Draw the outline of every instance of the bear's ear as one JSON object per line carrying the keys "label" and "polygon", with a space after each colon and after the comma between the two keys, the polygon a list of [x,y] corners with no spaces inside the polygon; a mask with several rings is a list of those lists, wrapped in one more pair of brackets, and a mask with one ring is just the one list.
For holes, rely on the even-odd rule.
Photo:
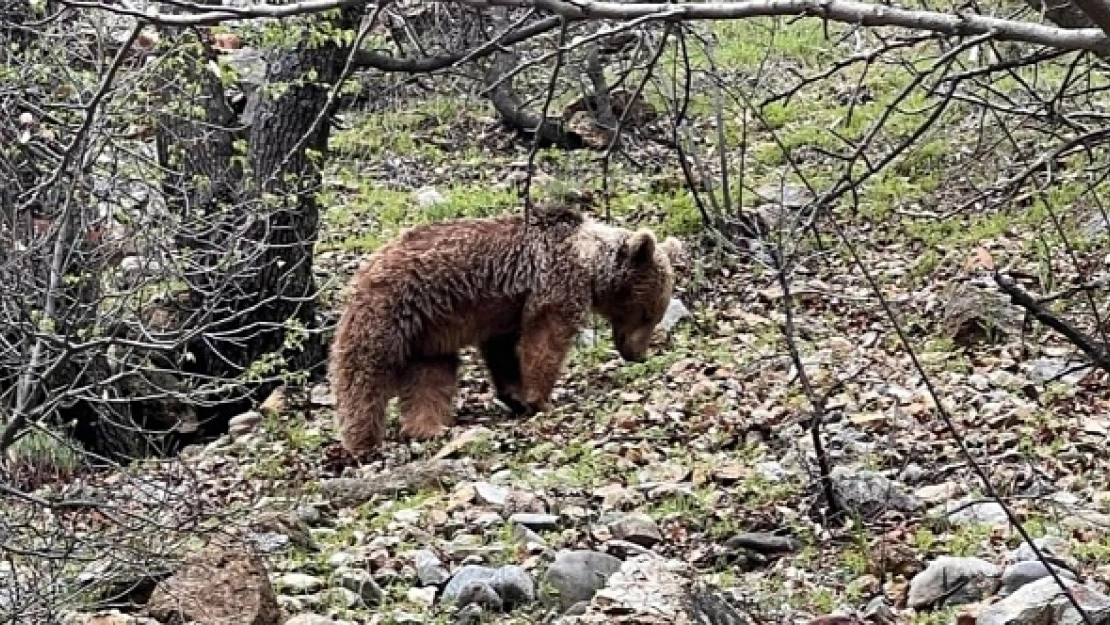
{"label": "bear's ear", "polygon": [[643,264],[649,263],[653,261],[656,244],[655,236],[649,231],[645,230],[641,230],[636,232],[627,238],[624,246],[626,255],[632,263]]}
{"label": "bear's ear", "polygon": [[680,240],[672,236],[668,236],[659,244],[660,248],[665,254],[674,269],[679,271],[684,270],[689,267],[689,258],[684,245]]}

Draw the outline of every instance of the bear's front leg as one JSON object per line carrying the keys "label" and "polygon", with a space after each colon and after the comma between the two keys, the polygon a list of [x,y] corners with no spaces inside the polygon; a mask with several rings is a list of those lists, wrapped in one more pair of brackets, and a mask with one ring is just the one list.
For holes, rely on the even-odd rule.
{"label": "bear's front leg", "polygon": [[510,333],[493,337],[480,345],[480,351],[494,387],[497,399],[516,415],[523,415],[529,412],[528,408],[523,399],[521,366],[518,351],[520,333]]}
{"label": "bear's front leg", "polygon": [[524,401],[530,413],[550,411],[550,396],[561,372],[567,356],[573,345],[581,315],[574,311],[547,310],[525,317],[520,346]]}

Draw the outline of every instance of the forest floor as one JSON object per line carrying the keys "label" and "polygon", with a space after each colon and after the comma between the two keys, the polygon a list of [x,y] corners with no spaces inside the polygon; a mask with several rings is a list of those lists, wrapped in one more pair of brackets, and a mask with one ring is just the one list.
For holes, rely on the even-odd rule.
{"label": "forest floor", "polygon": [[[555,394],[554,411],[531,419],[512,419],[498,412],[482,370],[468,353],[459,398],[459,422],[446,440],[423,444],[389,441],[378,460],[358,468],[339,463],[328,388],[313,389],[311,413],[289,407],[269,412],[256,432],[185,455],[235,510],[298,509],[310,526],[312,549],[294,546],[267,556],[286,607],[355,622],[451,622],[450,609],[430,606],[418,580],[415,551],[432,548],[452,572],[464,564],[521,565],[538,579],[560,549],[641,551],[611,539],[626,524],[649,551],[687,566],[682,575],[733,593],[743,611],[763,622],[805,622],[829,614],[881,613],[874,597],[883,596],[896,622],[941,623],[981,608],[975,604],[917,610],[905,607],[909,581],[941,556],[977,557],[1004,568],[1021,538],[989,497],[929,393],[927,378],[971,455],[1033,537],[1051,537],[1085,578],[1110,584],[1110,455],[1105,451],[1110,424],[1103,376],[1085,371],[1048,381],[1076,357],[1072,348],[1038,325],[1021,326],[1020,310],[971,300],[978,317],[996,317],[997,327],[980,337],[953,333],[952,302],[994,289],[989,273],[996,265],[1028,277],[1025,288],[1047,294],[1073,283],[1085,268],[1101,266],[1106,250],[1096,204],[1075,184],[1057,186],[1043,202],[964,206],[977,185],[994,181],[1021,163],[995,141],[1002,131],[956,105],[909,150],[843,201],[811,230],[789,225],[805,219],[788,206],[773,212],[789,232],[791,333],[778,274],[763,255],[736,253],[706,236],[674,151],[644,136],[670,136],[666,121],[637,131],[628,148],[636,163],[616,158],[609,169],[610,208],[605,211],[599,151],[539,150],[535,191],[540,196],[589,191],[598,217],[682,237],[697,261],[675,295],[690,311],[644,364],[622,363],[600,323],[575,351]],[[498,124],[486,100],[444,92],[375,102],[372,110],[343,114],[326,180],[319,267],[332,310],[342,305],[347,279],[367,254],[407,225],[458,216],[489,215],[520,209],[516,186],[532,146]],[[857,66],[749,114],[736,92],[763,99],[857,51],[855,42],[827,40],[820,22],[779,23],[772,40],[769,20],[719,26],[718,71],[735,89],[723,98],[720,133],[708,81],[689,112],[700,161],[718,178],[723,136],[735,203],[748,209],[773,207],[754,195],[785,183],[794,197],[828,189],[844,166],[826,155],[865,135],[920,68],[941,54],[927,43],[898,52],[863,76]],[[434,457],[463,472],[387,497],[345,504],[320,485],[341,476],[385,480]],[[819,433],[846,498],[857,484],[854,514],[828,519],[809,428],[815,411],[788,350],[787,336],[796,343],[808,382],[825,406]],[[369,569],[384,594],[372,608],[325,589],[337,566]],[[907,136],[930,114],[929,98],[915,90],[872,146],[878,153]],[[485,614],[485,622],[537,623],[548,608],[539,602],[501,614]],[[735,540],[744,533],[772,533],[797,539],[784,551]],[[1028,79],[1037,90],[1052,91],[1067,66],[1064,61]],[[522,541],[513,512],[548,513]],[[1066,237],[1078,252],[1071,258],[1059,244]]]}

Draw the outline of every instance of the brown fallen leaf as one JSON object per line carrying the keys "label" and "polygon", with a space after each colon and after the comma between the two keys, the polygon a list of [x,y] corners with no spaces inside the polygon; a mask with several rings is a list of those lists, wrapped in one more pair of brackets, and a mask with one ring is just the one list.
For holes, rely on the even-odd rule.
{"label": "brown fallen leaf", "polygon": [[975,273],[981,270],[989,272],[995,270],[995,263],[993,258],[989,251],[981,246],[973,250],[965,261],[963,268],[964,273]]}

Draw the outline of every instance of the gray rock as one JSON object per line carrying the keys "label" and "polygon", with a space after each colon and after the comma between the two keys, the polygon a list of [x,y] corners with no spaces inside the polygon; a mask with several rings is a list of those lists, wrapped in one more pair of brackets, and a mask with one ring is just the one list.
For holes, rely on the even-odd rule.
{"label": "gray rock", "polygon": [[[976,620],[976,625],[1080,625],[1085,622],[1052,578],[1044,578],[1025,585],[1007,597],[984,608]],[[1064,583],[1082,608],[1091,618],[1095,625],[1110,625],[1110,598],[1087,586],[1078,584],[1065,579]]]}
{"label": "gray rock", "polygon": [[501,513],[490,511],[480,514],[473,522],[475,526],[484,529],[488,529],[502,524],[503,520]]}
{"label": "gray rock", "polygon": [[480,504],[500,507],[504,506],[510,496],[510,491],[506,488],[494,485],[487,482],[476,482],[473,485],[477,500]]}
{"label": "gray rock", "polygon": [[433,187],[429,186],[425,186],[416,190],[414,193],[416,197],[417,203],[420,208],[426,208],[446,202],[446,198],[437,190]]}
{"label": "gray rock", "polygon": [[631,513],[620,516],[608,524],[609,529],[614,538],[636,544],[649,549],[663,540],[663,535],[657,523],[649,516],[638,513]]}
{"label": "gray rock", "polygon": [[691,314],[687,307],[678,299],[672,298],[658,326],[665,332],[670,332],[682,319],[690,317]]}
{"label": "gray rock", "polygon": [[580,601],[570,606],[565,612],[565,616],[578,616],[585,615],[589,607],[590,603],[589,601]]}
{"label": "gray rock", "polygon": [[857,512],[865,518],[875,518],[889,509],[905,513],[914,513],[924,509],[924,503],[914,496],[905,493],[901,485],[876,472],[867,471],[849,472],[843,469],[833,470],[832,478],[835,496],[843,507]]}
{"label": "gray rock", "polygon": [[261,422],[263,418],[262,414],[256,411],[248,411],[232,418],[229,422],[229,428],[228,433],[233,439],[238,438],[255,430]]}
{"label": "gray rock", "polygon": [[442,600],[447,603],[453,603],[460,606],[476,603],[490,609],[508,608],[533,602],[536,596],[535,583],[531,576],[521,567],[509,565],[497,569],[478,565],[468,565],[460,568],[449,581],[443,591]]}
{"label": "gray rock", "polygon": [[518,513],[510,516],[509,521],[513,523],[521,525],[535,531],[553,530],[558,528],[559,524],[559,516],[548,514],[526,513]]}
{"label": "gray rock", "polygon": [[358,556],[350,551],[339,551],[328,557],[328,565],[332,568],[342,568],[358,560]]}
{"label": "gray rock", "polygon": [[511,538],[519,544],[524,546],[530,551],[539,551],[547,547],[547,544],[543,537],[524,525],[513,523]]}
{"label": "gray rock", "polygon": [[245,537],[247,541],[259,551],[263,553],[274,553],[284,550],[292,544],[290,537],[284,534],[273,532],[249,532]]}
{"label": "gray rock", "polygon": [[294,510],[294,514],[302,521],[310,526],[318,524],[322,522],[322,514],[315,506],[307,505],[301,505]]}
{"label": "gray rock", "polygon": [[949,506],[950,512],[947,520],[956,525],[975,525],[980,524],[995,527],[1004,527],[1010,524],[1002,505],[994,501],[976,503],[968,505],[964,502],[957,502]]}
{"label": "gray rock", "polygon": [[451,577],[444,588],[441,598],[444,603],[459,603],[459,598],[465,587],[476,582],[484,582],[488,585],[495,577],[498,571],[494,568],[478,565],[467,565],[459,568]]}
{"label": "gray rock", "polygon": [[897,616],[888,604],[886,597],[880,595],[875,597],[867,603],[862,614],[863,620],[880,625],[893,625],[898,622]]}
{"label": "gray rock", "polygon": [[446,582],[450,577],[450,573],[436,554],[428,550],[418,550],[413,555],[414,566],[421,584],[425,586],[439,586]]}
{"label": "gray rock", "polygon": [[325,581],[315,576],[293,572],[284,574],[278,577],[275,582],[275,587],[279,590],[293,594],[306,594],[318,591],[325,586]]}
{"label": "gray rock", "polygon": [[433,586],[419,588],[411,588],[406,592],[406,597],[410,602],[429,607],[434,606],[437,588]]}
{"label": "gray rock", "polygon": [[556,600],[564,611],[580,601],[589,601],[598,590],[603,588],[609,577],[620,569],[622,561],[610,555],[589,550],[561,551],[547,570],[545,576],[545,585],[557,592]]}
{"label": "gray rock", "polygon": [[798,539],[787,536],[780,536],[768,533],[743,533],[726,540],[725,546],[731,549],[747,549],[761,554],[784,553],[797,551],[802,547],[802,543]]}
{"label": "gray rock", "polygon": [[502,599],[489,582],[480,580],[476,581],[472,581],[461,587],[457,596],[454,602],[457,606],[462,607],[473,605],[477,605],[492,611],[501,611],[503,607]]}
{"label": "gray rock", "polygon": [[503,601],[506,607],[529,604],[535,601],[536,597],[535,583],[530,574],[521,567],[513,565],[507,565],[498,569],[490,584]]}
{"label": "gray rock", "polygon": [[[1019,561],[1006,568],[1001,577],[1001,587],[998,594],[1005,596],[1011,594],[1027,584],[1046,577],[1051,577],[1049,568],[1039,561]],[[1076,581],[1075,575],[1069,570],[1057,567],[1052,567],[1058,576]]]}
{"label": "gray rock", "polygon": [[997,587],[1001,569],[997,566],[980,558],[940,556],[911,580],[907,601],[910,607],[916,609],[961,605],[976,602],[992,594]]}
{"label": "gray rock", "polygon": [[[1051,563],[1075,570],[1079,567],[1073,559],[1068,542],[1061,538],[1053,536],[1046,536],[1032,540],[1038,549]],[[1031,546],[1024,542],[1010,554],[1012,559],[1017,562],[1032,561],[1039,561]]]}
{"label": "gray rock", "polygon": [[374,580],[370,572],[363,569],[340,569],[335,572],[335,580],[338,586],[354,592],[366,606],[378,606],[384,598],[385,594],[383,590]]}

